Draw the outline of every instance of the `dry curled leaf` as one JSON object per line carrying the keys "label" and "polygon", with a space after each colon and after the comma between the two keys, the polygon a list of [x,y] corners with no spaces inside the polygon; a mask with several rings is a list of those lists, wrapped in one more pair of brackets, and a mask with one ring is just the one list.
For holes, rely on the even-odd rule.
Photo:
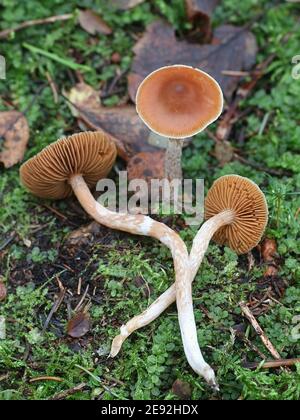
{"label": "dry curled leaf", "polygon": [[135,7],[140,4],[141,4],[146,0],[110,0],[110,5],[120,10],[127,10]]}
{"label": "dry curled leaf", "polygon": [[261,252],[262,258],[264,262],[267,266],[267,269],[265,273],[264,272],[264,277],[273,277],[277,275],[279,270],[277,262],[278,255],[277,250],[277,244],[275,240],[266,238],[263,242],[261,246]]}
{"label": "dry curled leaf", "polygon": [[68,322],[67,331],[68,335],[73,338],[80,338],[87,334],[89,331],[91,326],[89,314],[84,312],[79,312]]}
{"label": "dry curled leaf", "polygon": [[93,240],[94,235],[96,235],[100,232],[101,228],[101,227],[98,223],[94,222],[93,222],[88,225],[79,228],[69,234],[68,235],[66,239],[66,245],[70,247],[77,247],[87,245]]}
{"label": "dry curled leaf", "polygon": [[83,109],[99,111],[101,108],[100,92],[97,91],[87,84],[83,82],[77,84],[68,92],[64,91],[64,95],[69,99],[72,114],[76,117],[80,116],[80,110],[77,108]]}
{"label": "dry curled leaf", "polygon": [[210,38],[212,33],[211,26],[211,16],[213,12],[216,7],[220,2],[220,0],[185,0],[186,8],[187,12],[187,16],[192,25],[192,31],[189,36],[189,39],[197,41],[200,40],[208,41]]}
{"label": "dry curled leaf", "polygon": [[22,161],[25,153],[29,138],[29,127],[26,119],[22,113],[15,111],[10,111],[6,112],[0,112],[0,137],[4,138],[4,143],[1,148],[0,156],[0,160],[4,165],[5,168],[9,168]]}
{"label": "dry curled leaf", "polygon": [[144,35],[137,43],[134,48],[135,57],[132,64],[131,72],[128,77],[130,98],[134,101],[138,87],[144,78],[150,73],[160,67],[181,63],[202,69],[214,77],[220,84],[227,99],[231,98],[240,80],[240,76],[231,77],[223,73],[225,71],[235,71],[248,70],[254,65],[256,60],[257,46],[255,38],[252,33],[244,28],[235,27],[230,25],[225,25],[218,28],[214,33],[213,44],[199,45],[190,43],[184,40],[178,40],[172,27],[168,24],[162,21],[156,21],[149,25]]}
{"label": "dry curled leaf", "polygon": [[105,35],[109,35],[112,34],[112,30],[104,20],[98,14],[91,10],[81,10],[79,13],[79,18],[78,16],[79,23],[82,29],[83,29],[87,32],[92,35],[96,35],[98,33]]}
{"label": "dry curled leaf", "polygon": [[139,117],[134,106],[130,105],[126,105],[117,107],[102,107],[99,98],[99,93],[94,91],[93,88],[84,83],[80,83],[73,87],[66,95],[71,103],[73,115],[79,118],[90,129],[105,131],[107,133],[111,135],[117,146],[119,156],[127,161],[136,154],[143,151],[149,152],[158,150],[147,142],[151,132],[144,124]]}
{"label": "dry curled leaf", "polygon": [[0,302],[5,300],[7,295],[7,290],[5,284],[2,282],[0,282]]}
{"label": "dry curled leaf", "polygon": [[172,392],[181,399],[183,400],[187,400],[191,398],[192,392],[192,390],[190,384],[179,379],[177,379],[173,384],[172,388]]}

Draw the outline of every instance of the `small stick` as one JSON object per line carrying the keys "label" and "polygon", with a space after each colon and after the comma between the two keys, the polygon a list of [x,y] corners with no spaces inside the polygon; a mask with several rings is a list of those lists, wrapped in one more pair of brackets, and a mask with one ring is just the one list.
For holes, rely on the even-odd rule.
{"label": "small stick", "polygon": [[16,233],[14,231],[10,236],[10,237],[5,240],[0,246],[0,251],[4,250],[15,238],[16,237]]}
{"label": "small stick", "polygon": [[47,73],[45,74],[51,89],[53,94],[54,102],[56,105],[58,102],[59,98],[57,89],[56,85],[49,72],[45,72]]}
{"label": "small stick", "polygon": [[241,71],[227,70],[223,70],[221,73],[224,75],[234,77],[246,77],[251,75],[251,73],[249,72]]}
{"label": "small stick", "polygon": [[261,339],[263,343],[273,357],[278,360],[282,358],[281,357],[280,355],[262,329],[255,318],[251,311],[248,307],[245,302],[240,302],[239,305],[243,313],[249,321],[255,330],[257,334]]}
{"label": "small stick", "polygon": [[64,215],[56,209],[48,205],[44,204],[41,206],[43,207],[50,211],[63,220],[67,220],[68,219],[67,216]]}
{"label": "small stick", "polygon": [[86,383],[82,383],[69,389],[61,392],[53,396],[50,400],[63,400],[67,397],[76,393],[83,390],[87,385]]}
{"label": "small stick", "polygon": [[80,277],[78,281],[77,294],[79,297],[81,294],[82,282],[82,278]]}
{"label": "small stick", "polygon": [[58,377],[46,376],[42,376],[40,377],[36,377],[29,380],[29,383],[34,383],[40,381],[48,381],[63,382],[63,379]]}
{"label": "small stick", "polygon": [[267,361],[262,364],[263,363],[255,362],[247,362],[242,366],[248,369],[256,369],[261,365],[262,370],[263,369],[267,369],[285,367],[290,367],[295,365],[296,364],[300,363],[300,358],[297,358],[293,359],[282,359],[271,361]]}
{"label": "small stick", "polygon": [[266,358],[265,354],[260,351],[257,346],[254,345],[246,336],[243,332],[235,331],[233,331],[237,338],[239,339],[247,345],[250,349],[258,354],[262,359],[262,360],[266,360]]}
{"label": "small stick", "polygon": [[79,311],[79,310],[87,295],[89,289],[89,285],[88,284],[83,295],[78,304],[74,310],[75,313]]}
{"label": "small stick", "polygon": [[65,296],[66,289],[64,288],[63,287],[60,291],[60,292],[57,299],[54,303],[42,329],[42,333],[45,333],[54,314],[55,313],[57,312],[63,301]]}
{"label": "small stick", "polygon": [[11,33],[16,32],[29,27],[51,23],[54,23],[60,21],[65,21],[70,19],[75,15],[71,14],[66,14],[62,15],[54,16],[42,19],[33,20],[24,22],[19,25],[12,28],[7,29],[0,32],[0,39],[7,38]]}

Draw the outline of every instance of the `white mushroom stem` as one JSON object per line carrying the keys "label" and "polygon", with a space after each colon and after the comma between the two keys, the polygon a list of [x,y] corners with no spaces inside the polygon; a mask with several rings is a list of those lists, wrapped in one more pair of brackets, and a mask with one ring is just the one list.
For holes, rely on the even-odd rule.
{"label": "white mushroom stem", "polygon": [[183,139],[175,139],[169,138],[168,145],[166,150],[165,159],[165,178],[171,180],[177,179],[182,180],[182,151]]}
{"label": "white mushroom stem", "polygon": [[[181,239],[172,229],[161,223],[157,222],[146,216],[114,213],[104,207],[97,202],[92,195],[82,176],[78,175],[72,177],[69,181],[78,200],[87,213],[91,216],[99,223],[107,227],[127,232],[138,235],[150,236],[159,240],[168,247],[171,251],[174,263],[176,282],[178,294],[177,298],[178,304],[178,314],[185,353],[192,368],[209,383],[212,387],[217,388],[214,372],[204,360],[198,344],[196,326],[193,312],[192,295],[188,252],[184,243]],[[121,336],[115,338],[112,348],[111,355],[114,356],[119,350],[124,340],[130,333],[126,326],[121,328]],[[147,319],[147,323],[151,322],[151,316]],[[137,329],[135,325],[133,329]]]}
{"label": "white mushroom stem", "polygon": [[[116,337],[113,341],[111,351],[111,356],[114,357],[118,354],[125,339],[136,330],[146,326],[154,320],[176,300],[176,286],[174,284],[168,289],[142,313],[136,316],[126,323],[127,324],[121,328],[121,334]],[[197,273],[202,262],[210,242],[215,233],[223,226],[233,223],[234,219],[234,213],[230,210],[226,210],[205,222],[199,230],[193,242],[193,244],[189,259],[190,261],[190,275],[189,279],[191,285]]]}

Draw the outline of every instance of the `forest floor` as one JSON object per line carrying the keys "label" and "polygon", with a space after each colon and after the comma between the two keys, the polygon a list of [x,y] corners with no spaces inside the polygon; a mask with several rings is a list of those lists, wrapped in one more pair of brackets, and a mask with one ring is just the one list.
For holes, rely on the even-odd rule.
{"label": "forest floor", "polygon": [[[198,136],[184,152],[184,173],[186,178],[205,178],[206,189],[221,175],[234,173],[248,177],[260,185],[266,195],[270,210],[270,219],[264,244],[249,255],[239,257],[233,252],[212,243],[194,285],[194,305],[199,341],[208,362],[216,369],[221,392],[215,395],[190,368],[183,353],[175,304],[151,324],[132,335],[125,343],[119,357],[108,359],[110,344],[122,323],[143,310],[173,283],[174,276],[171,254],[161,245],[146,238],[138,238],[97,227],[84,243],[70,242],[67,235],[91,221],[74,199],[56,203],[42,201],[32,196],[20,185],[18,165],[10,169],[0,168],[0,279],[7,290],[7,298],[0,303],[0,314],[6,321],[6,339],[0,341],[0,399],[56,399],[64,390],[68,399],[177,399],[181,396],[194,399],[300,399],[300,364],[287,369],[247,369],[247,362],[262,362],[261,353],[272,359],[249,323],[242,315],[239,303],[245,300],[282,358],[288,359],[300,357],[300,341],[295,333],[300,313],[300,237],[299,233],[300,211],[300,81],[292,77],[292,57],[300,53],[299,4],[261,0],[223,0],[214,13],[213,26],[228,23],[241,26],[249,24],[258,44],[257,64],[270,59],[262,75],[246,99],[239,102],[240,115],[231,130],[229,139],[235,150],[235,158],[221,167],[214,153],[216,124]],[[25,159],[31,157],[58,138],[80,130],[64,96],[59,94],[56,102],[47,75],[55,82],[58,92],[68,91],[76,82],[76,71],[66,64],[38,54],[26,47],[26,42],[59,57],[67,57],[93,69],[84,74],[84,81],[95,88],[106,89],[119,71],[123,72],[116,93],[103,99],[104,106],[116,106],[126,95],[126,75],[131,66],[136,38],[157,17],[169,21],[179,34],[188,27],[182,0],[153,0],[121,13],[113,13],[105,1],[43,1],[2,0],[0,8],[0,29],[5,29],[23,21],[74,12],[77,7],[93,7],[113,29],[109,36],[92,37],[77,25],[74,19],[26,28],[1,41],[0,52],[7,60],[7,80],[0,80],[0,111],[18,110],[24,113],[30,128],[30,139]],[[91,326],[83,337],[74,340],[66,332],[68,322],[81,299],[84,304],[90,304]],[[162,219],[178,231],[190,247],[196,228],[185,226],[181,217],[169,217]],[[62,301],[57,311],[49,315],[59,297]],[[119,53],[120,63],[112,62],[111,55]]]}

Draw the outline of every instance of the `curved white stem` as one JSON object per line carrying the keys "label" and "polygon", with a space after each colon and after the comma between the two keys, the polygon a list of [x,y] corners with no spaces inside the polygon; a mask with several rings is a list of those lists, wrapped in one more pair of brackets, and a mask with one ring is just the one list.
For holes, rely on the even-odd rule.
{"label": "curved white stem", "polygon": [[[190,275],[189,280],[191,284],[195,277],[202,262],[210,242],[215,233],[223,226],[232,223],[234,220],[234,214],[231,210],[227,210],[211,218],[202,225],[194,239],[192,248],[189,259],[190,261]],[[122,344],[128,336],[136,330],[145,326],[152,322],[154,320],[176,300],[176,287],[174,283],[170,288],[166,291],[142,313],[136,316],[129,321],[122,328],[121,334],[114,339],[111,353],[112,357],[116,356],[120,350]]]}
{"label": "curved white stem", "polygon": [[[112,212],[101,205],[94,199],[82,176],[78,175],[70,178],[70,183],[76,196],[83,207],[97,222],[110,228],[116,229],[138,235],[150,236],[159,240],[168,247],[171,251],[174,263],[177,290],[178,314],[184,348],[188,360],[192,368],[200,375],[204,377],[211,386],[217,388],[214,372],[204,360],[198,344],[196,327],[193,310],[190,274],[190,265],[188,252],[186,246],[179,236],[171,229],[165,225],[155,221],[149,217],[141,215],[131,215]],[[122,326],[120,336],[116,337],[112,346],[111,357],[117,354],[124,340],[129,335],[127,326]],[[140,328],[138,321],[136,325],[132,319],[131,324],[134,329]],[[151,322],[151,313],[146,321]]]}

